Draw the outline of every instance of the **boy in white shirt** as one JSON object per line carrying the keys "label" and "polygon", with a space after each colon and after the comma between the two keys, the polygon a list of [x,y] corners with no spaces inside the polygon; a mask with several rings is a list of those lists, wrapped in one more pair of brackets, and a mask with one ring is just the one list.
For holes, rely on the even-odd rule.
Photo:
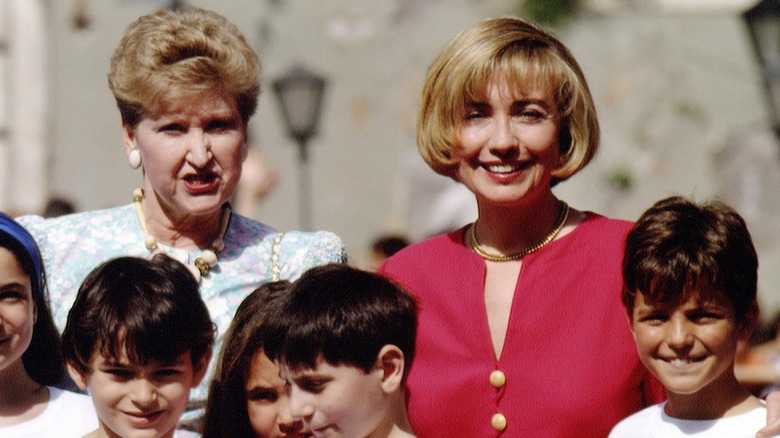
{"label": "boy in white shirt", "polygon": [[145,437],[150,438],[175,438],[193,434],[176,430],[177,422],[188,405],[190,390],[198,385],[204,375],[210,358],[215,332],[209,313],[198,291],[198,284],[185,265],[164,255],[156,255],[150,260],[134,257],[119,257],[105,262],[93,270],[82,283],[68,317],[63,336],[63,352],[69,374],[79,387],[89,391],[97,413],[99,427],[85,438]]}
{"label": "boy in white shirt", "polygon": [[680,197],[671,197],[658,202],[641,216],[627,237],[623,265],[624,287],[622,297],[641,360],[666,388],[667,401],[647,408],[621,421],[611,432],[610,438],[674,437],[707,436],[752,438],[766,423],[766,410],[763,404],[738,382],[733,371],[739,341],[748,341],[759,314],[756,298],[758,259],[744,220],[731,207],[715,202],[699,205]]}

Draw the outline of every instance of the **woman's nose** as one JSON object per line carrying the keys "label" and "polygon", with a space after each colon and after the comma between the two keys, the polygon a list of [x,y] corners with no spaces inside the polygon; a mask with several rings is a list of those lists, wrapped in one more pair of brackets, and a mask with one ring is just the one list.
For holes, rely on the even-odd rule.
{"label": "woman's nose", "polygon": [[197,168],[202,168],[206,166],[212,158],[211,145],[211,140],[207,134],[194,130],[187,136],[187,148],[188,146],[187,160],[191,165]]}
{"label": "woman's nose", "polygon": [[519,139],[514,131],[511,118],[507,116],[495,116],[491,132],[490,145],[492,149],[499,150],[503,150],[516,148],[519,144]]}

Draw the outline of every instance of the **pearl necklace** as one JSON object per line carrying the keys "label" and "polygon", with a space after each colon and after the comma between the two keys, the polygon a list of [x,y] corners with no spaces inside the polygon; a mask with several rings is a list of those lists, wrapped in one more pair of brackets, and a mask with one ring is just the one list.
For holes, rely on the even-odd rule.
{"label": "pearl necklace", "polygon": [[[218,260],[217,254],[224,248],[224,236],[228,227],[231,215],[231,208],[227,205],[223,210],[221,221],[219,237],[206,249],[197,257],[193,261],[193,266],[187,266],[198,283],[202,276],[208,275],[209,271],[217,264]],[[154,254],[163,253],[157,243],[157,239],[149,233],[141,203],[144,197],[144,190],[139,188],[134,190],[133,197],[133,202],[138,219],[145,235],[144,240],[145,247]]]}
{"label": "pearl necklace", "polygon": [[526,255],[538,250],[552,241],[560,232],[564,226],[569,216],[570,209],[567,203],[560,201],[562,206],[559,212],[556,224],[551,231],[542,241],[531,247],[514,254],[507,255],[491,253],[484,249],[479,242],[476,235],[476,221],[469,226],[468,235],[469,245],[472,250],[486,260],[496,262],[510,261],[519,259]]}

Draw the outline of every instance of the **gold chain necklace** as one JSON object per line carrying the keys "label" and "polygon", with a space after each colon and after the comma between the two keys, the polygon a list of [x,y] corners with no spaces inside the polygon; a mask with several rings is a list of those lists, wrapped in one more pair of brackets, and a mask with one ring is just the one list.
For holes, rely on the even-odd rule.
{"label": "gold chain necklace", "polygon": [[[193,266],[187,266],[198,283],[202,276],[208,275],[210,269],[217,265],[218,259],[217,255],[224,247],[224,236],[228,227],[231,215],[231,208],[228,206],[223,209],[220,228],[220,234],[212,243],[208,249],[204,249],[200,256],[196,257],[193,261]],[[146,248],[154,254],[163,253],[157,243],[157,239],[149,233],[141,203],[144,197],[144,190],[139,188],[133,192],[133,202],[138,219],[145,235],[144,242]]]}
{"label": "gold chain necklace", "polygon": [[476,221],[472,223],[468,231],[468,238],[470,248],[479,255],[486,260],[496,262],[510,261],[519,259],[526,255],[538,250],[552,241],[560,232],[564,226],[569,216],[570,209],[567,203],[560,201],[562,205],[560,209],[555,227],[551,231],[542,241],[531,247],[514,254],[507,255],[491,253],[484,249],[479,242],[476,235]]}

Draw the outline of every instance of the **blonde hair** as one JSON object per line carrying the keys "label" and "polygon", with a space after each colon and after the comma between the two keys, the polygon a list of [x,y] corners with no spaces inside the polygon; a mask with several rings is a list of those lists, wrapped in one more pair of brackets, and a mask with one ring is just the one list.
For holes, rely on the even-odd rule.
{"label": "blonde hair", "polygon": [[457,135],[459,126],[465,118],[467,103],[486,99],[488,84],[497,75],[506,81],[511,90],[531,86],[543,87],[552,92],[561,117],[560,147],[561,159],[559,167],[553,171],[552,186],[568,178],[588,164],[598,148],[600,131],[593,100],[581,69],[571,53],[557,38],[528,22],[514,17],[503,17],[484,20],[464,30],[448,42],[429,66],[422,92],[417,125],[417,141],[420,154],[433,170],[443,175],[454,177],[458,163],[452,153],[458,142]]}
{"label": "blonde hair", "polygon": [[171,109],[181,100],[208,96],[215,93],[222,93],[235,97],[239,112],[245,124],[255,111],[260,90],[260,63],[258,57],[236,26],[220,15],[207,10],[185,7],[175,11],[163,10],[143,16],[128,26],[120,43],[112,56],[108,82],[117,102],[124,124],[133,129],[144,115],[161,113]]}

